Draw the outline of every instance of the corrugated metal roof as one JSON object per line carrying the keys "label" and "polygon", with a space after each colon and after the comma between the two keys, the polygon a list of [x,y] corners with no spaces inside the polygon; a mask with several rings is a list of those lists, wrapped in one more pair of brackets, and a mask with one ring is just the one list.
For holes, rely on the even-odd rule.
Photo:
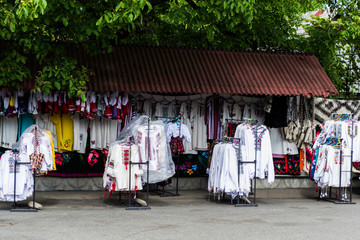
{"label": "corrugated metal roof", "polygon": [[94,77],[89,84],[89,90],[102,92],[109,91],[141,92],[167,94],[195,94],[199,93],[257,95],[310,95],[326,97],[330,94],[337,94],[338,92],[328,77],[315,56],[311,55],[294,55],[225,51],[183,49],[136,47],[125,46],[114,49],[112,53],[94,56],[86,56],[75,51],[73,53],[80,63],[86,65],[94,71]]}
{"label": "corrugated metal roof", "polygon": [[[72,48],[69,52],[80,63],[90,68],[94,74],[89,83],[88,90],[103,92],[109,91],[130,92],[140,92],[166,94],[196,94],[201,93],[222,94],[257,95],[305,95],[322,96],[326,97],[330,94],[338,94],[338,92],[328,77],[315,56],[308,55],[275,54],[226,51],[166,48],[159,48],[128,46],[116,47],[112,53],[93,56],[86,54],[77,48]],[[28,89],[33,88],[33,81],[25,81],[23,88]],[[39,70],[39,66],[31,61],[30,66],[33,73]]]}

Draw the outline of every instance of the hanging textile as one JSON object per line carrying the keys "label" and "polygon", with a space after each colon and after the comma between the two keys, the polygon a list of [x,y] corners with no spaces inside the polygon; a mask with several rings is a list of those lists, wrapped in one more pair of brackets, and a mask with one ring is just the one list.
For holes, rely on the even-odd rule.
{"label": "hanging textile", "polygon": [[[116,191],[135,191],[142,190],[142,186],[141,177],[143,174],[143,168],[138,164],[131,164],[130,166],[130,161],[136,163],[140,162],[139,147],[131,143],[114,143],[110,148],[108,157],[105,165],[105,169],[103,177],[103,188],[108,190],[109,192]],[[130,167],[131,169],[131,187],[129,181]]]}
{"label": "hanging textile", "polygon": [[175,174],[175,165],[173,161],[168,141],[166,140],[165,125],[162,121],[150,121],[148,116],[139,116],[129,123],[121,132],[119,137],[116,142],[126,142],[129,137],[133,138],[135,143],[139,147],[140,157],[140,161],[143,163],[149,162],[149,170],[146,165],[147,164],[142,164],[143,170],[142,181],[149,183],[157,183],[166,180]]}
{"label": "hanging textile", "polygon": [[[246,196],[250,193],[251,181],[255,176],[263,179],[267,176],[268,183],[272,184],[275,178],[274,173],[274,167],[272,157],[270,138],[268,130],[265,126],[251,125],[246,123],[238,126],[235,134],[235,138],[240,139],[240,142],[223,143],[221,142],[215,145],[212,151],[211,162],[209,170],[208,187],[208,192],[219,193],[225,193],[232,196],[233,199],[237,196]],[[244,163],[239,166],[238,160],[243,161],[256,161],[256,170],[254,164],[250,163]]]}
{"label": "hanging textile", "polygon": [[80,118],[80,116],[77,112],[73,117],[73,121],[74,127],[73,132],[74,130],[74,146],[73,144],[74,151],[78,151],[80,153],[85,153],[88,135],[89,119],[85,118]]}
{"label": "hanging textile", "polygon": [[191,112],[190,117],[192,124],[192,149],[197,150],[206,150],[207,148],[207,128],[205,124],[205,106],[194,100],[191,105]]}
{"label": "hanging textile", "polygon": [[56,114],[52,115],[50,119],[52,123],[56,124],[56,132],[58,148],[58,151],[62,152],[63,151],[73,151],[74,138],[73,125],[73,121],[70,113],[66,113],[68,114]]}
{"label": "hanging textile", "polygon": [[156,122],[151,122],[150,126],[146,126],[146,125],[138,127],[137,132],[135,138],[136,143],[139,147],[141,161],[144,162],[149,161],[149,181],[147,181],[147,165],[142,166],[144,167],[143,181],[150,183],[155,183],[163,181],[171,177],[175,174],[175,166],[172,159],[169,145],[166,139],[165,129],[165,125],[160,121],[154,121]]}
{"label": "hanging textile", "polygon": [[[359,149],[360,139],[358,130],[359,126],[359,122],[346,119],[339,119],[330,120],[325,123],[324,127],[316,139],[313,147],[315,154],[314,154],[311,166],[310,176],[317,184],[321,188],[325,189],[328,187],[349,187],[351,180],[351,173],[352,169],[351,161],[356,162],[360,162],[360,151]],[[321,197],[327,197],[327,192],[322,190]],[[351,150],[353,150],[353,157],[351,160]],[[342,169],[340,174],[340,164]],[[341,186],[340,183],[340,178],[341,180]]]}
{"label": "hanging textile", "polygon": [[331,99],[319,98],[315,98],[314,101],[314,123],[317,124],[321,125],[325,123],[326,121],[331,120],[332,116],[333,113],[344,114],[353,114],[352,118],[355,120],[360,120],[360,100],[345,100]]}
{"label": "hanging textile", "polygon": [[2,133],[1,140],[1,147],[9,149],[11,149],[13,144],[16,143],[18,135],[18,119],[16,118],[8,118],[0,116],[0,121]]}
{"label": "hanging textile", "polygon": [[29,127],[34,124],[35,124],[34,118],[33,118],[32,114],[28,113],[24,113],[19,116],[18,123],[19,124],[18,131],[18,139],[19,139],[22,133]]}
{"label": "hanging textile", "polygon": [[[189,135],[190,133],[191,137],[194,133],[192,127],[192,123],[190,118],[191,106],[191,105],[184,102],[181,105],[180,110],[180,114],[182,114],[181,121],[183,126],[185,125],[189,131]],[[187,140],[183,141],[184,149],[184,154],[197,154],[197,151],[193,149],[191,140],[189,141],[185,141]]]}
{"label": "hanging textile", "polygon": [[31,160],[33,169],[37,174],[41,173],[45,173],[48,171],[52,171],[56,169],[54,162],[55,162],[54,150],[52,146],[51,137],[48,132],[41,130],[37,125],[33,125],[26,129],[18,141],[19,145],[20,153],[23,153],[32,158]]}
{"label": "hanging textile", "polygon": [[276,128],[281,127],[286,127],[288,123],[287,120],[287,103],[286,96],[282,96],[278,97],[274,96],[272,101],[272,105],[270,113],[265,113],[265,122],[264,124],[268,127]]}
{"label": "hanging textile", "polygon": [[32,195],[34,186],[33,183],[34,183],[33,176],[31,169],[28,164],[17,164],[15,170],[15,159],[19,162],[28,163],[30,158],[25,154],[21,153],[15,153],[8,149],[1,157],[0,162],[0,201],[14,201],[14,175],[16,170],[16,190],[15,201],[21,201],[25,200]]}

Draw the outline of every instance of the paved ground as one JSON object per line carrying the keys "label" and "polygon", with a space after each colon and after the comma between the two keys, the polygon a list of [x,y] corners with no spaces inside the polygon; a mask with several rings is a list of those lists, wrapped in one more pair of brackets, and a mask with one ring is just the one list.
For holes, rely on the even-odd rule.
{"label": "paved ground", "polygon": [[0,239],[196,239],[328,239],[360,239],[358,230],[360,211],[360,197],[359,190],[353,194],[353,201],[358,204],[339,205],[324,201],[317,201],[314,197],[315,189],[272,189],[270,190],[258,190],[257,195],[258,207],[235,207],[228,201],[220,202],[208,199],[208,193],[204,191],[183,191],[179,197],[161,197],[155,194],[151,194],[149,204],[152,210],[132,211],[125,210],[125,206],[118,204],[118,195],[114,195],[109,199],[102,199],[102,192],[37,192],[37,201],[44,205],[44,209],[36,213],[18,213],[10,212],[11,203],[0,203]]}

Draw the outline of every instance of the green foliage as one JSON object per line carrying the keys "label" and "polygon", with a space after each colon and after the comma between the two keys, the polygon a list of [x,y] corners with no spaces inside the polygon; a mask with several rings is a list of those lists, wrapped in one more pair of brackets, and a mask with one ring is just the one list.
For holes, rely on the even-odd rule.
{"label": "green foliage", "polygon": [[[303,52],[316,54],[327,73],[338,89],[348,95],[354,90],[353,85],[359,75],[355,55],[349,58],[339,57],[339,53],[351,53],[360,49],[360,21],[359,2],[347,0],[337,1],[337,6],[330,0],[277,0],[241,0],[104,0],[0,0],[0,42],[12,46],[0,55],[0,82],[2,86],[13,86],[29,78],[36,80],[35,88],[46,92],[57,89],[66,90],[73,96],[83,96],[91,70],[77,64],[68,54],[66,50],[70,46],[76,46],[92,54],[108,53],[115,46],[122,44],[133,44],[151,46],[169,46],[214,49],[245,50],[279,52]],[[324,8],[325,5],[340,16],[335,22],[328,19],[315,18],[305,27],[308,36],[297,35],[297,30],[301,25],[303,13]],[[40,68],[40,74],[35,73],[31,74],[26,66],[27,56],[34,56]],[[351,64],[351,73],[348,72]]]}
{"label": "green foliage", "polygon": [[342,97],[349,98],[353,98],[358,90],[358,85],[360,78],[360,73],[359,69],[360,63],[359,53],[360,45],[360,3],[355,1],[340,0],[336,5],[330,2],[328,11],[332,12],[329,18],[324,18],[314,17],[311,21],[310,25],[304,26],[309,36],[308,41],[304,44],[304,48],[316,54],[330,78],[340,92]]}
{"label": "green foliage", "polygon": [[79,96],[82,100],[86,101],[86,86],[89,80],[90,73],[83,65],[81,68],[77,68],[77,61],[74,59],[70,59],[66,57],[58,57],[53,60],[52,64],[45,66],[39,73],[36,80],[35,87],[39,92],[41,90],[48,94],[52,91],[57,90],[63,90],[67,91],[69,97],[75,97]]}
{"label": "green foliage", "polygon": [[7,51],[0,54],[0,87],[7,87],[11,89],[20,89],[22,83],[25,79],[30,77],[30,71],[25,65],[27,58],[19,53],[15,50]]}

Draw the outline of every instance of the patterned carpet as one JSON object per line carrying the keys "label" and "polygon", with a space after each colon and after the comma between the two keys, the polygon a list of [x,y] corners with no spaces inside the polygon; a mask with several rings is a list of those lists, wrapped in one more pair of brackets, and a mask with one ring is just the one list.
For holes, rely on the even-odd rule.
{"label": "patterned carpet", "polygon": [[315,98],[314,101],[314,123],[317,124],[321,124],[325,123],[325,121],[329,120],[332,118],[332,114],[353,114],[353,119],[358,120],[360,119],[360,100],[341,100],[333,99]]}

